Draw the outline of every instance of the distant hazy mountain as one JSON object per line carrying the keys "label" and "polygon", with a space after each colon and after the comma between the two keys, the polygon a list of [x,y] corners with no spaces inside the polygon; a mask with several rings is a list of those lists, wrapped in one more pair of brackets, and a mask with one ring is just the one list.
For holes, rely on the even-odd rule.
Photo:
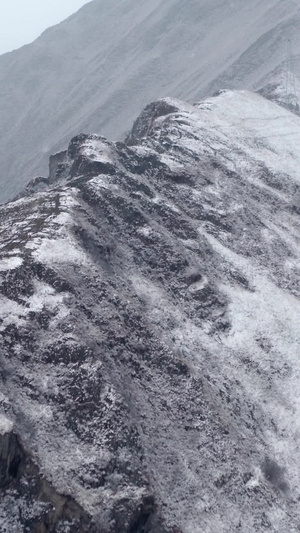
{"label": "distant hazy mountain", "polygon": [[[34,43],[0,57],[0,114],[1,120],[0,143],[0,200],[5,200],[13,196],[33,175],[46,174],[49,153],[62,149],[69,138],[81,131],[92,131],[115,138],[128,130],[134,117],[146,103],[159,97],[170,96],[194,101],[221,88],[252,88],[254,84],[284,63],[288,38],[292,39],[292,50],[298,50],[300,43],[300,10],[297,2],[287,0],[262,2],[257,0],[128,0],[94,0],[62,23],[46,31]],[[293,59],[295,73],[300,71],[299,56]]]}

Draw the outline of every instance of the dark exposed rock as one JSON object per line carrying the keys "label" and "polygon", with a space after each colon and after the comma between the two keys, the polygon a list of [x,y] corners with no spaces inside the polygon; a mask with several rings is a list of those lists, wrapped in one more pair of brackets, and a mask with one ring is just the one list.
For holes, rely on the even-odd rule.
{"label": "dark exposed rock", "polygon": [[156,119],[162,117],[169,115],[171,113],[176,113],[179,109],[175,104],[174,100],[163,99],[152,103],[145,107],[145,108],[141,114],[137,119],[134,124],[131,132],[127,138],[126,137],[125,143],[130,146],[135,144],[143,138],[149,136],[151,133],[152,127]]}
{"label": "dark exposed rock", "polygon": [[49,182],[52,183],[60,179],[64,178],[68,174],[69,168],[68,154],[67,151],[62,151],[50,156],[49,161]]}
{"label": "dark exposed rock", "polygon": [[[2,494],[2,502],[0,519],[1,523],[1,531],[7,532],[13,529],[19,531],[18,523],[22,524],[22,531],[38,533],[62,531],[76,532],[81,531],[95,533],[100,530],[92,524],[87,514],[71,497],[58,494],[52,486],[42,477],[29,454],[25,451],[14,431],[10,430],[0,436],[0,490]],[[10,516],[10,520],[5,516],[5,512]]]}

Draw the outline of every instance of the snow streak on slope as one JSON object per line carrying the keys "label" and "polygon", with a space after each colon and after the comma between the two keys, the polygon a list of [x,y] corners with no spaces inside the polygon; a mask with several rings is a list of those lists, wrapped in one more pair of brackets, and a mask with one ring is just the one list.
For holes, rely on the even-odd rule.
{"label": "snow streak on slope", "polygon": [[[148,106],[137,120],[126,142],[111,143],[95,135],[81,135],[72,140],[49,184],[49,190],[24,197],[1,208],[0,266],[1,321],[1,409],[11,436],[12,423],[25,449],[30,451],[36,465],[35,479],[46,478],[57,494],[69,495],[77,505],[73,523],[56,518],[61,531],[124,533],[199,533],[298,532],[300,521],[299,507],[300,487],[299,425],[300,265],[300,118],[253,93],[227,91],[193,106],[167,97]],[[34,504],[35,493],[29,473],[22,467],[16,479],[9,473],[0,504],[0,515],[22,532],[26,513],[31,514],[30,525],[50,521],[48,489],[44,511]]]}
{"label": "snow streak on slope", "polygon": [[[154,0],[150,2],[143,0],[94,0],[63,23],[46,31],[36,42],[12,53],[0,56],[0,109],[1,121],[0,146],[0,199],[5,200],[18,193],[23,184],[35,175],[45,174],[49,154],[61,148],[61,144],[80,131],[92,131],[119,139],[129,128],[136,114],[151,100],[169,95],[194,101],[221,88],[250,88],[268,73],[284,63],[287,39],[292,38],[294,52],[299,48],[299,8],[296,2],[284,0],[270,0],[263,2],[256,0]],[[294,68],[299,75],[299,61],[295,57]]]}
{"label": "snow streak on slope", "polygon": [[[167,121],[168,141],[168,157],[182,164],[182,154],[176,155],[184,146],[188,159],[196,155],[204,166],[206,160],[215,161],[215,169],[210,176],[213,182],[200,194],[192,192],[208,215],[200,214],[204,221],[198,227],[199,236],[206,238],[219,257],[220,264],[227,264],[223,277],[232,269],[247,283],[248,289],[221,282],[220,287],[229,300],[228,319],[231,324],[230,330],[225,336],[218,334],[221,345],[229,350],[222,365],[237,382],[241,381],[246,395],[271,419],[276,427],[276,437],[267,428],[266,433],[275,453],[286,457],[286,468],[294,478],[295,456],[298,452],[299,418],[299,398],[295,396],[299,375],[300,317],[300,252],[299,190],[300,172],[300,123],[299,118],[251,93],[226,91],[219,96],[196,105],[197,110],[178,104],[180,112],[166,119],[157,119],[151,126],[151,139],[140,140],[148,146],[165,137],[163,126]],[[211,339],[187,326],[186,334],[180,333],[184,347],[197,336],[208,349],[212,349]],[[276,511],[272,523],[274,530],[281,531],[280,525],[276,530]],[[196,240],[189,243],[189,247],[197,247]],[[196,293],[204,290],[203,280]],[[179,211],[182,204],[181,195],[177,204]],[[193,217],[194,209],[185,212]],[[168,101],[169,105],[176,106],[176,101]],[[224,172],[227,177],[225,185]]]}

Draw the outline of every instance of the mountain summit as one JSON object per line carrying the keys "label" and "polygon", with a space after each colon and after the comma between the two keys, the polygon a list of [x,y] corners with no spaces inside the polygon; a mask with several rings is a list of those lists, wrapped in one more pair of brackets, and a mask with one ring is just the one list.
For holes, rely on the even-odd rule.
{"label": "mountain summit", "polygon": [[0,57],[0,109],[1,123],[0,146],[0,201],[5,201],[17,194],[27,181],[34,176],[45,175],[49,154],[61,149],[62,144],[82,131],[96,132],[114,139],[123,138],[137,115],[148,102],[166,96],[172,96],[193,102],[221,89],[250,89],[264,77],[285,63],[287,41],[291,40],[293,53],[292,64],[296,76],[300,74],[299,56],[294,56],[300,45],[300,12],[297,2],[272,0],[265,2],[257,0],[152,0],[94,0],[64,22],[46,31],[32,44]]}
{"label": "mountain summit", "polygon": [[193,106],[172,98],[161,99],[145,107],[125,142],[112,142],[94,134],[81,134],[72,139],[67,150],[52,156],[50,178],[31,181],[22,198],[1,207],[0,270],[1,389],[0,404],[0,515],[2,531],[120,533],[250,533],[298,531],[300,523],[299,389],[300,303],[299,266],[300,216],[300,117],[258,95],[245,91],[226,91]]}

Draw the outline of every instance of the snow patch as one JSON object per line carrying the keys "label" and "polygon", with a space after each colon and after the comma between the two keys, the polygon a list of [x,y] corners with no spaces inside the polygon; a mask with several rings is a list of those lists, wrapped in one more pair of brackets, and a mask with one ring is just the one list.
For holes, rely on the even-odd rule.
{"label": "snow patch", "polygon": [[74,240],[73,243],[70,235],[69,238],[59,238],[55,239],[43,238],[36,239],[31,243],[27,244],[27,248],[32,249],[32,256],[38,261],[48,265],[61,264],[71,264],[79,266],[85,265],[87,262],[87,257],[80,249]]}
{"label": "snow patch", "polygon": [[5,330],[6,327],[11,324],[14,324],[19,326],[24,325],[25,321],[24,320],[25,315],[27,314],[29,310],[25,308],[16,302],[11,300],[4,296],[1,296],[0,301],[0,319],[1,323],[0,328],[0,332]]}
{"label": "snow patch", "polygon": [[138,228],[137,233],[138,233],[146,237],[149,237],[153,232],[152,228],[149,226],[144,226],[140,228]]}
{"label": "snow patch", "polygon": [[[43,282],[35,280],[34,285],[35,291],[33,295],[27,298],[24,298],[24,306],[4,296],[1,297],[0,302],[0,318],[1,322],[0,331],[4,331],[6,327],[12,324],[19,326],[25,325],[25,321],[29,313],[32,312],[38,313],[46,310],[54,315],[48,329],[53,329],[57,322],[68,316],[69,312],[68,307],[63,303],[69,293],[56,293],[52,287]],[[14,346],[16,352],[18,349],[19,345]]]}
{"label": "snow patch", "polygon": [[17,256],[12,256],[4,259],[0,259],[0,272],[4,272],[4,271],[17,269],[19,267],[23,264],[23,260],[21,257]]}
{"label": "snow patch", "polygon": [[263,478],[263,476],[260,468],[259,467],[255,467],[254,470],[253,474],[249,481],[246,483],[246,487],[249,489],[254,489],[259,486]]}
{"label": "snow patch", "polygon": [[100,162],[105,163],[112,163],[114,158],[113,150],[109,145],[102,140],[97,138],[89,139],[82,145],[82,150],[85,155],[90,159]]}
{"label": "snow patch", "polygon": [[172,157],[166,154],[162,154],[160,157],[160,159],[162,163],[167,165],[171,171],[175,172],[179,170],[180,171],[181,171],[185,168],[183,164],[182,164],[178,161]]}
{"label": "snow patch", "polygon": [[5,416],[4,415],[0,415],[0,435],[4,435],[12,431],[14,425],[12,421]]}

